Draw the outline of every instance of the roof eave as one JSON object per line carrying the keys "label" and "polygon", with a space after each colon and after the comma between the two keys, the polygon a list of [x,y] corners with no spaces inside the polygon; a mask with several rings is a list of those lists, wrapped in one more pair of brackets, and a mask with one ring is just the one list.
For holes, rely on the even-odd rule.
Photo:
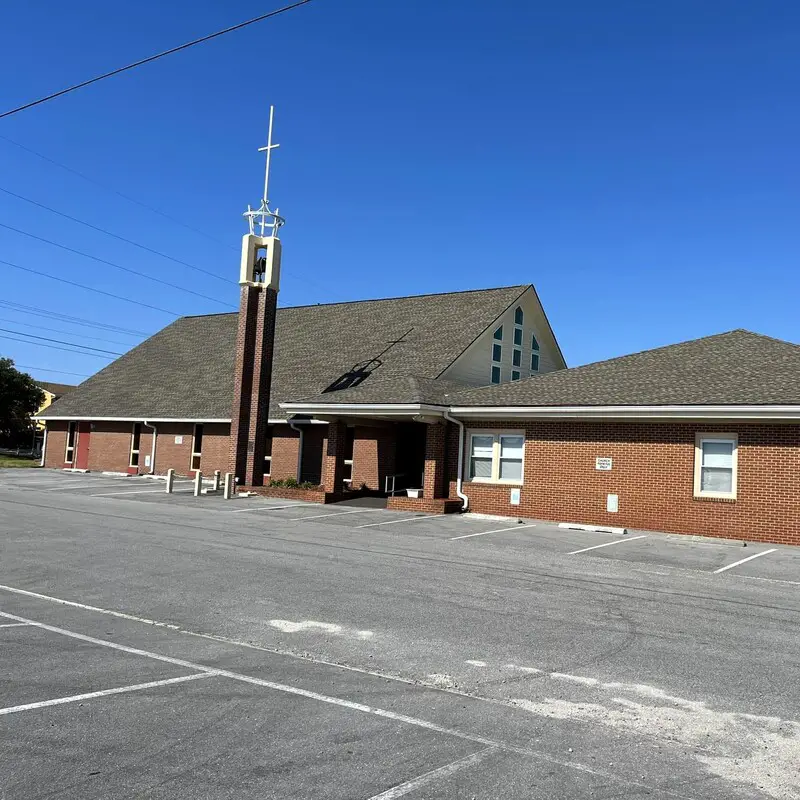
{"label": "roof eave", "polygon": [[442,416],[447,410],[447,406],[423,403],[296,403],[288,402],[279,404],[282,409],[297,413],[308,414],[318,417],[322,416],[409,417],[424,415]]}
{"label": "roof eave", "polygon": [[607,406],[453,406],[450,411],[454,415],[464,418],[500,420],[505,419],[656,419],[765,421],[772,420],[800,421],[800,405],[674,405],[652,406]]}

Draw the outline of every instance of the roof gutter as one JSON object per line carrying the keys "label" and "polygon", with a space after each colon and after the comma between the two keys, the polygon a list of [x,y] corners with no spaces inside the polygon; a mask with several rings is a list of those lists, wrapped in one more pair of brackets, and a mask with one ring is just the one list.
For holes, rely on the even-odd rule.
{"label": "roof gutter", "polygon": [[388,403],[384,404],[376,403],[281,403],[280,408],[297,413],[319,415],[376,416],[410,416],[427,415],[442,416],[447,409],[445,406],[421,403]]}
{"label": "roof gutter", "polygon": [[696,420],[746,420],[758,421],[773,420],[800,421],[800,405],[703,405],[619,406],[455,406],[450,409],[451,413],[458,414],[461,418],[502,420],[507,419],[673,419]]}
{"label": "roof gutter", "polygon": [[291,420],[288,424],[291,429],[297,432],[299,437],[298,446],[297,466],[296,477],[297,482],[301,483],[304,437],[304,431],[302,426],[298,427],[297,421]]}

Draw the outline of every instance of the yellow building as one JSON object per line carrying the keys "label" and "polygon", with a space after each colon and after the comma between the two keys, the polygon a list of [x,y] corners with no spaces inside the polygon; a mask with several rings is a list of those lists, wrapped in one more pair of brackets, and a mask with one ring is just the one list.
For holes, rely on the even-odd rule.
{"label": "yellow building", "polygon": [[[41,412],[47,408],[57,399],[74,389],[74,385],[46,382],[37,382],[37,386],[44,392],[45,398],[42,404],[38,409],[34,416],[38,416]],[[43,432],[45,425],[44,421],[36,421],[36,429]]]}

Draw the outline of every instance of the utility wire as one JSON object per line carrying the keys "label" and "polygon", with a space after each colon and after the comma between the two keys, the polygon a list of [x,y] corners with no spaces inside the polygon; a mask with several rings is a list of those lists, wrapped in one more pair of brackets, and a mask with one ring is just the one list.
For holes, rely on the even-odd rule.
{"label": "utility wire", "polygon": [[110,331],[116,333],[126,335],[139,337],[148,336],[146,332],[123,328],[103,323],[96,322],[77,317],[66,315],[61,313],[4,300],[0,300],[0,306],[16,312],[23,312],[27,314],[53,319],[70,324]]}
{"label": "utility wire", "polygon": [[23,365],[15,363],[15,367],[19,369],[32,370],[51,373],[55,373],[76,376],[85,378],[90,376],[87,374],[77,373],[69,371],[60,370],[41,367],[28,365]]}
{"label": "utility wire", "polygon": [[6,333],[11,333],[15,335],[27,337],[38,340],[57,343],[99,352],[105,354],[120,356],[125,354],[99,348],[66,341],[47,337],[43,337],[0,327],[0,331]]}
{"label": "utility wire", "polygon": [[[176,317],[182,316],[181,314],[122,296],[55,276],[48,275],[46,280],[59,282],[109,297],[140,306],[163,313]],[[40,280],[42,277],[42,271],[25,267],[0,259],[1,264],[36,275]]]}
{"label": "utility wire", "polygon": [[41,242],[46,243],[72,253],[95,261],[165,286],[194,295],[201,298],[232,309],[236,307],[225,302],[184,287],[146,274],[138,271],[80,251],[4,223],[0,222],[1,227]]}
{"label": "utility wire", "polygon": [[13,319],[9,319],[0,317],[0,322],[3,322],[39,330],[69,335],[74,335],[80,338],[112,344],[121,345],[125,347],[134,346],[130,343],[90,336],[61,329],[55,329],[44,326],[21,322]]}
{"label": "utility wire", "polygon": [[51,94],[0,114],[1,119],[98,82],[105,79],[154,61],[171,54],[178,52],[256,23],[281,14],[307,4],[312,0],[299,0],[299,1],[249,20],[170,49],[148,57]]}
{"label": "utility wire", "polygon": [[114,360],[112,356],[101,355],[97,353],[93,353],[51,345],[34,342],[28,340],[16,338],[6,335],[0,334],[0,339],[4,339],[36,346],[78,354],[92,356],[109,360]]}
{"label": "utility wire", "polygon": [[73,168],[55,160],[31,148],[0,134],[0,139],[19,148],[92,184],[136,205],[162,217],[188,230],[201,235],[213,242],[233,250],[237,249],[228,243],[216,238],[204,231],[187,224],[183,221],[141,201],[136,199]]}
{"label": "utility wire", "polygon": [[150,253],[227,283],[235,283],[231,279],[224,278],[217,274],[156,250],[92,224],[59,211],[29,198],[23,196],[4,188],[0,187],[1,192],[74,222]]}

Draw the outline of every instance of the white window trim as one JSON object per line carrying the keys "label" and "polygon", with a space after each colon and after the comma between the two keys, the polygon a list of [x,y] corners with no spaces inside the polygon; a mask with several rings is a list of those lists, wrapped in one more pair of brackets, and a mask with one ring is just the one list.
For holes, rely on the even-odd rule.
{"label": "white window trim", "polygon": [[[195,423],[193,427],[191,452],[190,459],[190,472],[197,472],[201,471],[202,465],[202,439],[201,442],[201,452],[195,452],[196,435],[198,426],[202,427],[204,423]],[[195,457],[198,457],[198,467],[194,467]],[[203,439],[205,435],[205,430],[203,430]]]}
{"label": "white window trim", "polygon": [[[69,422],[66,439],[64,463],[70,464],[74,463],[75,451],[77,444],[77,422]],[[72,439],[73,443],[70,448],[70,428],[72,429],[73,435]]]}
{"label": "white window trim", "polygon": [[[700,498],[737,499],[738,469],[738,434],[727,432],[697,432],[695,439],[694,487],[694,496]],[[706,441],[721,442],[733,444],[732,461],[732,492],[725,492],[705,491],[701,489],[702,467],[702,443]]]}
{"label": "white window trim", "polygon": [[[466,458],[465,473],[469,476],[468,481],[475,483],[483,483],[497,485],[520,486],[524,485],[525,455],[525,430],[489,429],[468,430],[469,444],[465,454]],[[499,479],[500,463],[500,436],[515,436],[522,437],[523,442],[522,473],[520,480]],[[492,474],[491,478],[471,477],[471,461],[473,449],[473,438],[477,436],[490,436],[494,438],[492,449]]]}
{"label": "white window trim", "polygon": [[[135,432],[135,428],[138,423],[133,423],[131,433],[131,442],[129,454],[129,467],[131,468],[138,467],[138,457],[140,454],[141,443],[141,439],[142,431],[140,426],[140,449],[134,449]],[[134,452],[137,456],[137,462],[135,465],[133,462],[133,458]]]}

